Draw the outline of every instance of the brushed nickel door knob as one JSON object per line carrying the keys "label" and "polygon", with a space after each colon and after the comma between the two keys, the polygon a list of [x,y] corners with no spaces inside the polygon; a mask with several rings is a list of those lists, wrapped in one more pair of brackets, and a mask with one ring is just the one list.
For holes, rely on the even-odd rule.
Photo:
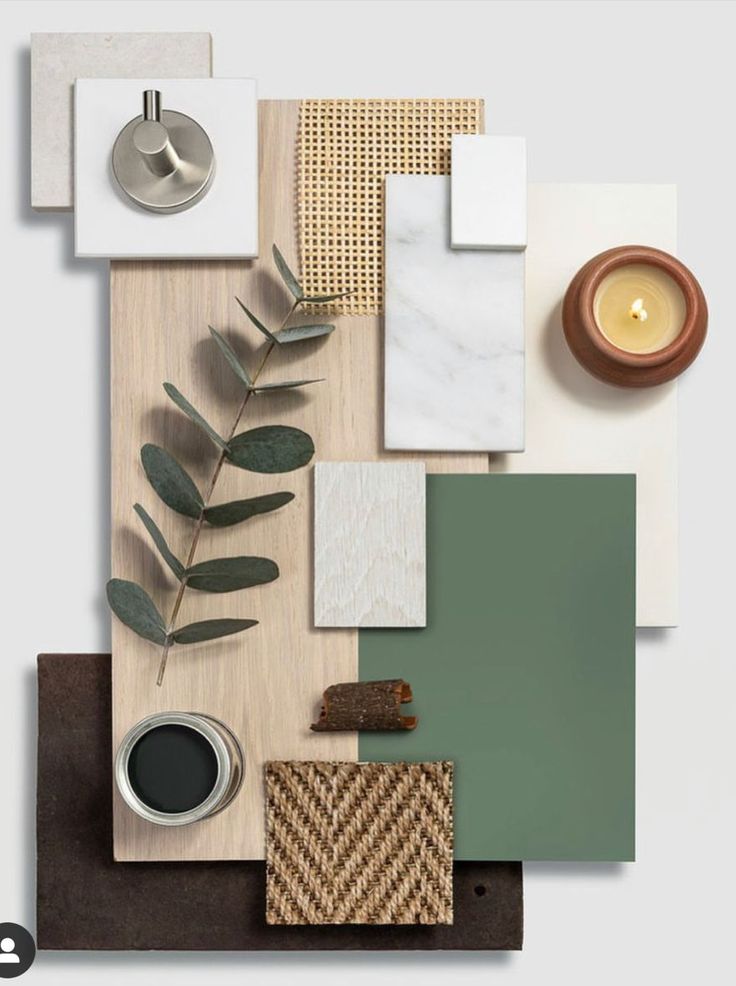
{"label": "brushed nickel door knob", "polygon": [[214,152],[208,136],[202,127],[190,117],[182,113],[162,109],[161,94],[158,90],[146,90],[143,94],[143,114],[126,123],[116,139],[112,154],[112,168],[114,176],[122,190],[130,200],[140,207],[152,212],[171,213],[185,210],[197,203],[207,192],[214,176],[215,164]]}

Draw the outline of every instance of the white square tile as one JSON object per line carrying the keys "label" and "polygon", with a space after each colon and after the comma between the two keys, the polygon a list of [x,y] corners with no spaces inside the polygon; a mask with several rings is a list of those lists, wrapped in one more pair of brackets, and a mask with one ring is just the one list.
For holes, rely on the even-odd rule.
{"label": "white square tile", "polygon": [[31,38],[31,202],[33,209],[52,210],[69,210],[73,208],[73,87],[76,78],[130,78],[152,76],[160,78],[208,78],[211,74],[211,37],[208,33],[156,32],[152,33],[32,33]]}
{"label": "white square tile", "polygon": [[453,251],[449,241],[450,178],[443,176],[390,175],[386,180],[386,228],[385,385],[384,444],[390,450],[457,451],[520,451],[524,446],[524,253],[519,251]]}
{"label": "white square tile", "polygon": [[[258,255],[258,119],[256,81],[245,79],[157,79],[123,80],[79,79],[75,87],[75,218],[76,256],[84,257],[129,258],[250,258]],[[163,108],[182,112],[194,118],[207,132],[213,146],[217,168],[209,191],[197,204],[182,213],[156,214],[138,208],[123,195],[111,172],[111,150],[121,127],[141,113],[142,90],[152,88],[161,90]]]}
{"label": "white square tile", "polygon": [[451,180],[451,241],[454,249],[470,249],[524,250],[527,242],[527,183],[526,140],[521,137],[485,135],[454,135],[452,139]]}

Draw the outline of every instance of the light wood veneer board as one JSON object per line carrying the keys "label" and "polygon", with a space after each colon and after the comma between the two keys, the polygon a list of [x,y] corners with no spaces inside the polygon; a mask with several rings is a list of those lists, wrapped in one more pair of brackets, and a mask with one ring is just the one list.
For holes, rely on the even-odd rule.
{"label": "light wood veneer board", "polygon": [[[234,729],[245,746],[246,776],[243,791],[225,812],[193,826],[165,828],[139,820],[114,791],[114,852],[117,860],[259,859],[264,857],[263,761],[272,759],[357,760],[357,735],[310,732],[325,686],[357,678],[357,630],[314,630],[312,619],[312,468],[270,478],[226,467],[217,488],[216,501],[279,490],[294,491],[296,500],[279,511],[231,528],[205,531],[197,559],[234,554],[262,554],[277,560],[283,573],[276,583],[221,596],[188,591],[180,617],[182,623],[222,615],[259,618],[259,626],[223,641],[174,649],[162,688],[155,687],[158,650],[113,619],[113,751],[133,723],[158,710],[193,710],[217,715]],[[200,484],[208,478],[215,460],[210,442],[166,399],[161,382],[173,381],[215,426],[224,429],[231,423],[239,395],[234,378],[208,335],[208,323],[229,335],[243,357],[255,365],[263,339],[246,321],[234,299],[236,293],[267,322],[280,320],[289,304],[269,256],[274,240],[291,262],[296,256],[294,153],[298,114],[298,102],[260,103],[261,184],[260,261],[113,262],[111,266],[112,570],[116,577],[135,579],[145,586],[167,617],[176,587],[159,562],[131,507],[138,500],[152,513],[174,550],[183,554],[191,532],[187,519],[169,512],[149,486],[139,461],[139,446],[150,441],[170,449]],[[286,422],[306,429],[314,438],[318,458],[337,461],[420,458],[431,472],[486,472],[487,455],[395,455],[382,453],[382,327],[378,316],[358,318],[340,317],[332,337],[275,354],[264,375],[264,381],[298,377],[326,377],[324,384],[251,401],[243,427]]]}
{"label": "light wood veneer board", "polygon": [[320,462],[315,467],[314,494],[314,566],[315,625],[323,627],[426,627],[426,544],[425,469],[421,462],[385,463]]}

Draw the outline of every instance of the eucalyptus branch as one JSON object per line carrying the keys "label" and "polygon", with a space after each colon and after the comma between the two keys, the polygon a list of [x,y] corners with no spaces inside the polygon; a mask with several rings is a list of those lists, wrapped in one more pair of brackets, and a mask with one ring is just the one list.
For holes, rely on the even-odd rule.
{"label": "eucalyptus branch", "polygon": [[[223,448],[219,455],[209,485],[205,494],[202,508],[196,522],[186,561],[186,569],[190,568],[194,562],[199,541],[205,518],[205,510],[209,505],[226,458],[226,452]],[[164,678],[168,657],[173,641],[172,635],[187,586],[187,579],[185,576],[181,581],[167,626],[166,640],[163,646],[156,684],[161,687]],[[255,390],[247,389],[227,438],[228,443],[232,440],[239,426],[249,401]],[[263,359],[252,378],[252,383],[256,384],[270,357],[277,343],[269,340]],[[295,299],[281,325],[282,331],[300,305],[300,300]]]}
{"label": "eucalyptus branch", "polygon": [[174,511],[195,521],[185,563],[181,562],[171,550],[157,524],[139,503],[134,508],[162,557],[180,584],[167,623],[146,591],[133,581],[112,578],[107,585],[108,602],[119,619],[142,637],[162,647],[156,685],[162,685],[171,648],[177,644],[192,644],[242,632],[257,624],[257,620],[238,618],[209,619],[184,626],[176,626],[186,590],[227,593],[276,580],[281,573],[272,559],[250,556],[220,558],[194,563],[203,526],[226,527],[243,522],[256,515],[276,510],[293,500],[295,495],[284,491],[218,504],[211,503],[222,469],[227,464],[247,471],[271,474],[293,471],[309,463],[315,451],[311,437],[297,428],[280,425],[263,426],[243,432],[237,432],[253,394],[267,394],[320,382],[314,378],[259,384],[260,376],[273,353],[282,346],[330,335],[335,327],[329,324],[288,324],[295,311],[310,304],[323,303],[344,297],[346,293],[308,297],[275,246],[272,257],[293,301],[279,329],[273,332],[237,298],[242,311],[268,342],[262,359],[252,378],[226,339],[211,326],[210,334],[245,391],[232,426],[223,438],[172,383],[163,384],[167,395],[190,420],[205,432],[218,450],[215,466],[204,496],[183,467],[165,449],[148,443],[141,450],[141,460],[149,482],[162,501]]}

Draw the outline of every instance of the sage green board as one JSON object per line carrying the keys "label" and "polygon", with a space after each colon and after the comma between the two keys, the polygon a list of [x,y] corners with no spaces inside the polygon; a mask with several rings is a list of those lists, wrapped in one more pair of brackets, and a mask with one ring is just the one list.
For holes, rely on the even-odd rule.
{"label": "sage green board", "polygon": [[428,624],[426,629],[360,631],[359,674],[362,680],[403,677],[412,687],[418,726],[414,732],[360,734],[360,760],[453,760],[455,764],[455,856],[464,860],[633,860],[634,854],[635,654],[635,476],[624,475],[432,475],[427,477],[427,540]]}

